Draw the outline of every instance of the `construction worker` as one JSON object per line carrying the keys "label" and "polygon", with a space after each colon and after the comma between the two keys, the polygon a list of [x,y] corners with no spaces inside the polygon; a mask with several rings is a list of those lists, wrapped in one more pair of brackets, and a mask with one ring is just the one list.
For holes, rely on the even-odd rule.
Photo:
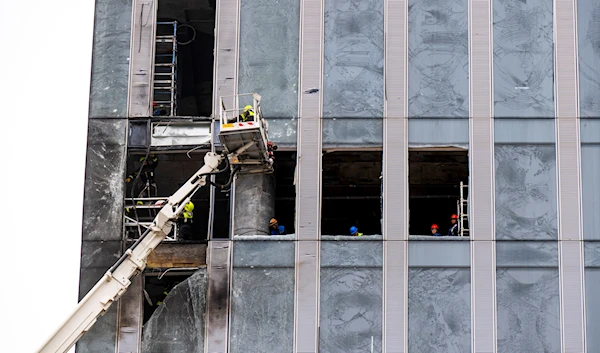
{"label": "construction worker", "polygon": [[193,225],[192,227],[193,219],[193,215],[194,205],[191,201],[186,203],[184,207],[184,211],[178,220],[179,235],[179,239],[184,240],[191,240],[193,233]]}
{"label": "construction worker", "polygon": [[[155,154],[150,154],[146,160],[146,157],[140,157],[139,162],[143,164],[140,177],[142,178],[143,182],[150,181],[150,183],[154,183],[154,171],[158,165],[158,158]],[[137,175],[138,171],[138,170],[132,173],[127,176],[126,181],[128,183],[135,179]]]}
{"label": "construction worker", "polygon": [[244,107],[243,111],[240,115],[239,117],[240,121],[245,122],[250,121],[254,121],[255,114],[251,105],[248,105]]}
{"label": "construction worker", "polygon": [[353,236],[363,236],[363,233],[358,232],[358,228],[354,226],[353,225],[350,229],[350,235]]}
{"label": "construction worker", "polygon": [[272,235],[279,235],[278,222],[275,218],[271,218],[269,225],[269,234]]}
{"label": "construction worker", "polygon": [[431,234],[434,236],[441,236],[441,235],[438,230],[439,230],[439,228],[437,224],[432,224],[431,227]]}
{"label": "construction worker", "polygon": [[458,225],[457,220],[458,222],[458,217],[456,214],[452,214],[451,219],[451,225],[448,231],[448,236],[458,236]]}

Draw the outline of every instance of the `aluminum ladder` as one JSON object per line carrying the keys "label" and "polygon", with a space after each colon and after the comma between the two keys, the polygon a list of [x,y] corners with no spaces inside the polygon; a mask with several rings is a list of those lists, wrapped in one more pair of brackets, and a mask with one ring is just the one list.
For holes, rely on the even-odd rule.
{"label": "aluminum ladder", "polygon": [[457,210],[459,225],[458,223],[459,228],[458,232],[460,236],[469,235],[469,229],[464,227],[466,222],[468,222],[468,201],[465,197],[466,191],[468,190],[468,186],[461,181],[459,186],[460,192],[460,197],[457,201]]}
{"label": "aluminum ladder", "polygon": [[153,116],[176,116],[177,110],[177,42],[176,38],[178,21],[171,22],[157,22],[156,30],[155,49],[154,71],[153,80]]}

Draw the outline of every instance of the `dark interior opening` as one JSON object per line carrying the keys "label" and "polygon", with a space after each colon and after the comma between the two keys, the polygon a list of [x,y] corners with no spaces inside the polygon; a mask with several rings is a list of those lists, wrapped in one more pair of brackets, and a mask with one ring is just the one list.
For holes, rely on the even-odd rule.
{"label": "dark interior opening", "polygon": [[[458,214],[457,202],[460,197],[460,181],[468,185],[469,172],[468,159],[468,151],[464,150],[454,151],[432,151],[422,150],[418,151],[409,151],[409,200],[410,218],[409,235],[431,235],[431,224],[438,224],[440,235],[446,235],[450,226],[450,219],[453,214]],[[467,189],[464,188],[464,198],[467,199]],[[463,226],[467,229],[467,223]]]}
{"label": "dark interior opening", "polygon": [[[168,198],[178,190],[204,163],[204,151],[199,153],[191,153],[190,158],[184,153],[154,154],[158,160],[158,164],[154,171],[154,178],[156,186],[156,191],[149,196]],[[208,221],[210,204],[209,191],[210,187],[201,187],[194,195],[191,200],[194,204],[192,229],[190,238],[185,240],[192,241],[205,241],[208,233]],[[126,198],[130,198],[133,190],[133,195],[137,198],[140,193],[146,186],[141,178],[127,183]],[[141,165],[140,159],[146,155],[135,154],[128,157],[128,174],[137,173]],[[155,211],[150,210],[138,209],[137,212],[138,219],[142,222],[151,222],[156,215]],[[148,197],[144,193],[143,197]]]}
{"label": "dark interior opening", "polygon": [[[231,193],[232,191],[231,186],[225,189],[214,188],[214,215],[212,235],[213,238],[225,239],[230,238],[231,228],[231,224],[230,220],[232,204],[231,203]],[[225,185],[229,179],[230,173],[226,172],[215,175],[215,182],[220,185]],[[219,168],[220,170],[226,165],[223,163]]]}
{"label": "dark interior opening", "polygon": [[169,293],[175,286],[184,281],[190,276],[188,275],[169,275],[171,274],[163,276],[160,280],[157,276],[144,276],[144,296],[143,319],[143,324],[145,324],[150,318],[154,312],[162,303]]}
{"label": "dark interior opening", "polygon": [[349,230],[351,226],[356,226],[360,232],[366,235],[381,234],[381,191],[382,151],[365,151],[363,152],[333,152],[324,154],[322,164],[322,203],[321,234],[326,235],[350,235]]}
{"label": "dark interior opening", "polygon": [[[176,81],[177,83],[176,116],[210,116],[212,112],[212,94],[214,37],[216,0],[183,1],[169,0],[160,0],[158,9],[157,22],[161,23],[177,21]],[[157,42],[155,63],[169,63],[172,59],[172,47],[167,43],[160,44]],[[155,81],[165,79],[170,68],[166,66],[155,66]],[[173,34],[173,27],[167,24],[158,24],[157,29],[157,36]],[[155,90],[154,101],[165,101],[170,98],[168,91],[159,93],[160,90]],[[165,108],[153,115],[170,115],[169,109]]]}
{"label": "dark interior opening", "polygon": [[294,181],[297,155],[295,151],[277,151],[275,154],[274,172],[276,185],[275,204],[275,213],[274,217],[278,220],[279,224],[284,226],[287,234],[291,234],[295,233],[295,213],[296,191]]}

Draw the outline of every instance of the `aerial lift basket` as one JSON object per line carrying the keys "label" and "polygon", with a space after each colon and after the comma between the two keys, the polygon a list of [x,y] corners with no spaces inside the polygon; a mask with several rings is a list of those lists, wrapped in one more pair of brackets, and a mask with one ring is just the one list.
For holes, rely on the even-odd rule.
{"label": "aerial lift basket", "polygon": [[[237,165],[241,166],[240,173],[269,173],[273,171],[273,160],[270,155],[268,139],[268,122],[263,118],[260,105],[261,97],[255,93],[248,93],[231,96],[221,96],[219,104],[220,109],[219,113],[220,127],[219,140],[226,150],[228,154],[232,154],[229,158],[230,165]],[[239,107],[240,98],[245,99],[249,102],[250,98],[252,99],[252,107],[254,114],[254,119],[244,122],[240,116],[245,109]],[[225,101],[228,101],[233,106],[230,108],[225,106]]]}

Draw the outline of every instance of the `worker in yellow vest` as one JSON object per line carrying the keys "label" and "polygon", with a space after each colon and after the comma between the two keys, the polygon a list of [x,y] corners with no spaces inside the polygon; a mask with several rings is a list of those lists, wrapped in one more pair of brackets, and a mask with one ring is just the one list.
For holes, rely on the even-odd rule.
{"label": "worker in yellow vest", "polygon": [[191,240],[193,233],[193,225],[192,227],[193,219],[193,215],[194,205],[190,200],[184,207],[184,211],[178,220],[179,234],[179,239],[184,240]]}

